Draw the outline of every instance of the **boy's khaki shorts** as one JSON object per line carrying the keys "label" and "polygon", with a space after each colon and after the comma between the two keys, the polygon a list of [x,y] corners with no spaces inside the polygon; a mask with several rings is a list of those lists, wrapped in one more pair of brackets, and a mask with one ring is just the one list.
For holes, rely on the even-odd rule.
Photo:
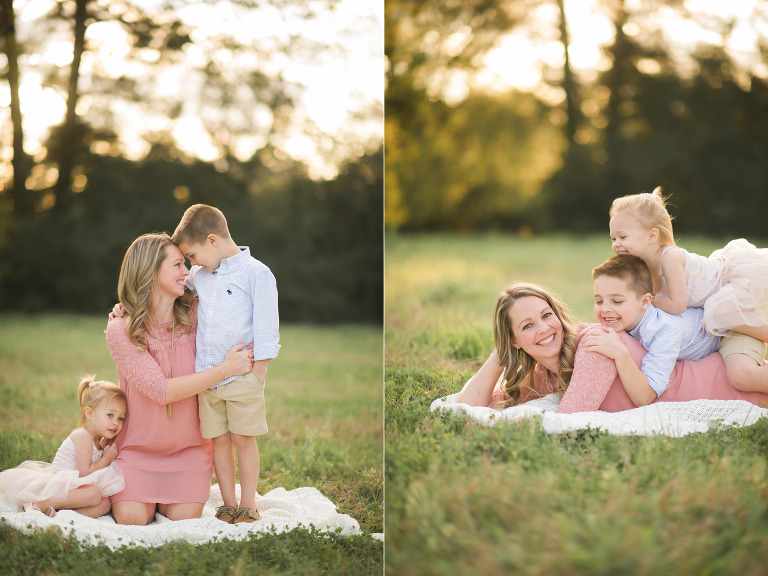
{"label": "boy's khaki shorts", "polygon": [[730,335],[722,338],[718,350],[723,359],[732,354],[744,354],[755,360],[757,364],[762,366],[765,360],[766,350],[766,343],[752,337],[739,333],[734,332]]}
{"label": "boy's khaki shorts", "polygon": [[268,430],[265,414],[265,405],[264,384],[260,383],[253,373],[250,373],[215,388],[206,390],[198,394],[199,414],[202,438],[214,438],[230,432],[244,436],[256,436],[266,434]]}

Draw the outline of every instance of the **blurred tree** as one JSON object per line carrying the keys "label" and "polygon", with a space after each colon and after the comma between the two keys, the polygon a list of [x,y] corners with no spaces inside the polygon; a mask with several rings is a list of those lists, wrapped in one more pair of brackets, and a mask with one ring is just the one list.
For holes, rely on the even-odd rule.
{"label": "blurred tree", "polygon": [[570,46],[570,38],[565,7],[565,0],[557,0],[559,16],[559,22],[560,40],[563,50],[564,57],[563,62],[562,87],[565,94],[566,120],[566,137],[568,145],[568,150],[575,145],[575,134],[580,121],[578,90],[578,84],[574,76],[570,60],[569,48]]}
{"label": "blurred tree", "polygon": [[[386,215],[387,225],[393,227],[411,223],[418,228],[427,221],[438,222],[446,210],[453,210],[463,193],[451,189],[453,184],[441,194],[437,185],[429,185],[412,189],[399,168],[416,161],[412,154],[414,142],[449,148],[454,144],[440,126],[450,115],[444,104],[439,104],[456,81],[462,82],[462,72],[476,67],[480,58],[491,49],[502,34],[524,19],[531,2],[490,0],[452,0],[446,1],[388,0],[385,4],[385,53],[387,61],[385,104],[386,113],[385,138],[387,144]],[[431,203],[441,196],[445,201],[436,203],[434,216],[425,219],[424,214],[414,217],[408,203],[422,204]],[[439,132],[444,139],[439,142],[434,139]],[[422,164],[422,172],[430,167]],[[427,194],[429,198],[419,199]]]}
{"label": "blurred tree", "polygon": [[328,323],[351,322],[381,323],[383,318],[383,224],[382,220],[383,154],[381,149],[342,166],[337,180],[312,181],[299,164],[278,174],[255,160],[240,164],[223,174],[212,164],[199,161],[188,163],[173,158],[177,153],[157,146],[139,163],[117,157],[88,154],[84,166],[89,185],[74,197],[67,209],[54,215],[51,209],[14,231],[11,241],[0,249],[0,309],[21,312],[62,311],[104,313],[115,303],[118,276],[124,252],[136,236],[150,231],[173,231],[187,206],[202,202],[219,207],[227,217],[232,237],[241,245],[249,245],[254,256],[269,266],[277,277],[282,321]]}
{"label": "blurred tree", "polygon": [[24,151],[24,138],[19,93],[19,48],[16,35],[16,17],[13,5],[13,0],[0,0],[0,26],[2,26],[2,50],[7,60],[7,76],[10,94],[10,105],[12,128],[12,140],[13,154],[12,158],[13,178],[10,187],[11,209],[23,216],[31,213],[34,203],[26,187],[26,180],[31,168],[31,160]]}
{"label": "blurred tree", "polygon": [[79,94],[78,87],[80,72],[80,66],[85,48],[85,37],[87,13],[89,0],[76,0],[74,14],[74,31],[73,56],[67,86],[66,112],[63,124],[58,132],[57,137],[62,144],[58,148],[54,157],[58,165],[58,177],[54,192],[56,201],[55,206],[57,212],[62,212],[71,204],[72,188],[72,172],[74,168],[77,151],[82,142],[78,130],[77,106]]}
{"label": "blurred tree", "polygon": [[[622,0],[599,5],[607,13],[614,28],[614,41],[604,50],[613,65],[584,87],[582,106],[588,121],[577,130],[575,143],[564,158],[563,168],[547,183],[546,190],[557,226],[573,231],[606,230],[609,203],[618,196],[651,190],[661,184],[674,201],[670,211],[681,216],[676,223],[675,231],[735,235],[764,234],[753,209],[745,211],[743,206],[766,208],[765,195],[756,191],[768,185],[768,179],[760,173],[758,155],[768,151],[760,130],[765,128],[765,80],[732,60],[724,48],[734,26],[731,20],[713,17],[695,22],[723,38],[719,47],[716,42],[687,55],[684,61],[670,53],[672,47],[660,29],[660,14],[694,20],[684,3],[649,0],[633,5],[631,12]],[[726,189],[738,190],[738,194],[724,195]]]}
{"label": "blurred tree", "polygon": [[[100,153],[126,153],[135,159],[143,153],[123,138],[127,116],[147,118],[145,132],[128,122],[134,132],[131,137],[144,139],[144,152],[154,143],[166,143],[179,137],[175,130],[182,124],[197,124],[210,141],[207,155],[223,159],[223,168],[232,157],[245,161],[267,145],[285,155],[291,137],[298,129],[324,149],[333,162],[341,162],[352,149],[357,157],[365,151],[343,141],[332,147],[326,143],[334,138],[316,126],[295,101],[304,88],[300,80],[286,78],[285,70],[298,60],[310,63],[320,55],[345,49],[339,42],[316,35],[298,36],[287,25],[268,34],[244,35],[235,26],[211,28],[181,20],[181,10],[190,8],[187,2],[172,0],[152,5],[130,0],[52,0],[50,11],[30,24],[48,30],[31,42],[38,54],[51,54],[50,45],[72,39],[72,61],[65,66],[45,56],[27,60],[45,79],[45,83],[66,98],[66,115],[60,126],[54,127],[39,159],[49,174],[58,173],[58,180],[49,189],[45,205],[66,203],[68,195],[82,187],[71,184],[79,170],[80,156],[91,148]],[[264,2],[249,0],[231,0],[226,7],[235,21],[243,21],[261,9],[272,18],[303,22],[329,17],[339,0]],[[357,112],[375,117],[380,111],[372,107]],[[214,0],[205,0],[196,7],[216,7]],[[187,148],[185,156],[192,156],[189,138],[180,143]],[[116,50],[120,52],[120,62],[113,56]],[[366,148],[379,146],[366,141]]]}
{"label": "blurred tree", "polygon": [[511,93],[498,97],[472,94],[454,108],[438,101],[425,106],[421,117],[424,127],[422,134],[409,133],[397,149],[402,156],[397,167],[398,185],[412,193],[404,194],[399,206],[407,213],[407,220],[400,225],[403,230],[424,229],[440,229],[464,230],[488,227],[531,230],[543,216],[538,192],[543,182],[559,165],[563,139],[559,129],[548,123],[546,108],[530,94]]}

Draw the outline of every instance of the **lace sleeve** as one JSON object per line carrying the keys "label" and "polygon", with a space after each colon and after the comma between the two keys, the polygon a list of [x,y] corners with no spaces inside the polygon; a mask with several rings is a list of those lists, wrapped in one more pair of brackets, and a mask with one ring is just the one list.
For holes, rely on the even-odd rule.
{"label": "lace sleeve", "polygon": [[[558,413],[564,413],[585,412],[598,410],[618,374],[614,360],[596,352],[588,352],[583,346],[583,338],[580,338],[574,358],[574,368],[570,382],[557,410]],[[585,334],[598,325],[596,325],[585,330]]]}
{"label": "lace sleeve", "polygon": [[124,318],[116,318],[109,322],[107,330],[107,342],[109,350],[121,379],[125,387],[134,389],[160,405],[165,405],[166,388],[167,380],[161,371],[160,367],[148,351],[139,349],[129,338],[125,329],[126,322]]}

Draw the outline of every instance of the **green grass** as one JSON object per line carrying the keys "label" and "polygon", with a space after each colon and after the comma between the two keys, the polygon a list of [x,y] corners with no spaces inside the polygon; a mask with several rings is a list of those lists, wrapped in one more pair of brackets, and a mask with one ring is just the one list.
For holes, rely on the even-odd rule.
{"label": "green grass", "polygon": [[[764,574],[768,537],[768,421],[740,430],[722,430],[675,439],[664,437],[617,437],[591,430],[562,435],[546,435],[534,421],[502,424],[487,429],[472,421],[430,413],[429,404],[436,398],[458,391],[492,350],[491,317],[498,292],[511,281],[531,281],[546,285],[567,302],[579,320],[592,321],[591,269],[611,255],[607,236],[551,236],[526,239],[495,234],[460,236],[392,236],[387,238],[385,357],[386,572],[393,575],[504,574]],[[685,238],[679,243],[689,250],[707,253],[725,244],[725,239]]]}
{"label": "green grass", "polygon": [[[338,511],[356,518],[365,533],[383,532],[383,487],[382,332],[380,327],[356,326],[319,327],[290,325],[281,327],[281,353],[270,366],[266,391],[269,434],[258,439],[262,465],[258,490],[262,494],[277,487],[315,486],[338,506]],[[63,438],[76,426],[79,413],[75,388],[81,376],[88,373],[117,382],[117,375],[104,339],[105,318],[64,315],[1,315],[0,327],[0,469],[12,467],[27,459],[51,461]],[[370,538],[317,537],[310,532],[294,530],[245,543],[211,544],[193,547],[174,544],[155,550],[138,549],[130,552],[130,560],[113,563],[113,553],[97,548],[80,555],[78,543],[52,534],[24,535],[5,527],[0,528],[0,574],[76,574],[105,572],[108,558],[111,573],[292,574],[381,574],[384,547]]]}

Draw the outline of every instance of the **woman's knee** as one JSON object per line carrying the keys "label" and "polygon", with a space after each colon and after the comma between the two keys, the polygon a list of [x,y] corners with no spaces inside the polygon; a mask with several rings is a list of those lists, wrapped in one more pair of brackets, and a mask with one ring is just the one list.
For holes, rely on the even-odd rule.
{"label": "woman's knee", "polygon": [[159,505],[159,512],[165,516],[170,520],[177,521],[177,520],[194,519],[200,518],[202,515],[204,504],[196,503],[179,503],[175,504]]}
{"label": "woman's knee", "polygon": [[124,502],[117,502],[112,505],[112,514],[114,519],[117,524],[128,525],[147,525],[154,519],[154,504],[150,512],[149,505],[137,502]]}

